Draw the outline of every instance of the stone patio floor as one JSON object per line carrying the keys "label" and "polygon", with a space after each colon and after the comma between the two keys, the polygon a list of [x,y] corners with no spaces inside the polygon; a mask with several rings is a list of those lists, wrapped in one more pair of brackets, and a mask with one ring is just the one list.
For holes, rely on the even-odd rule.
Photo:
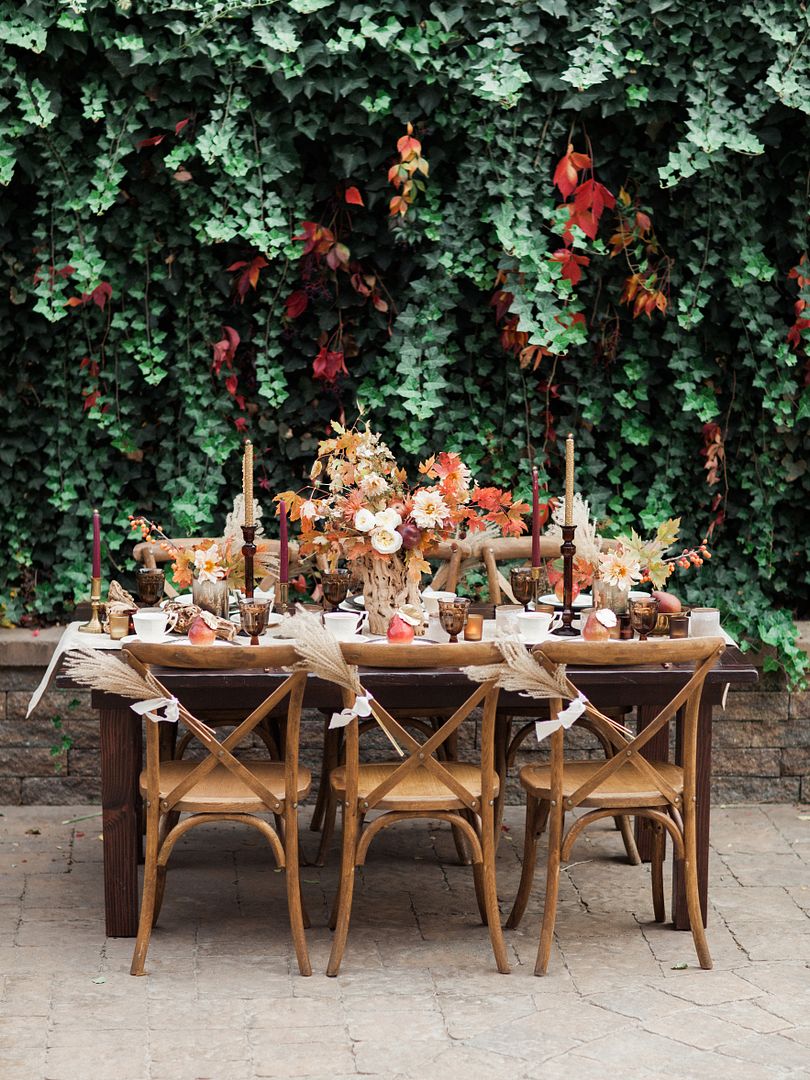
{"label": "stone patio floor", "polygon": [[[619,835],[602,821],[584,834],[562,879],[556,942],[547,978],[533,977],[543,875],[520,931],[506,933],[514,973],[496,973],[486,931],[477,918],[470,869],[459,865],[447,826],[420,823],[387,830],[374,843],[367,866],[358,872],[352,928],[340,977],[323,976],[331,937],[326,922],[336,876],[337,850],[326,868],[303,867],[303,887],[313,924],[308,936],[315,975],[305,980],[296,973],[287,925],[283,883],[258,833],[224,823],[192,832],[173,856],[161,924],[153,936],[145,979],[129,977],[132,940],[103,938],[100,820],[93,807],[4,807],[0,821],[0,1076],[4,1080],[247,1080],[267,1077],[471,1080],[539,1078],[638,1080],[700,1078],[752,1080],[810,1076],[810,808],[773,804],[714,809],[709,942],[716,967],[709,973],[697,968],[690,935],[653,923],[648,868],[625,863]],[[505,918],[517,887],[523,813],[514,807],[498,853],[499,893]],[[303,832],[305,850],[314,852],[316,835]]]}

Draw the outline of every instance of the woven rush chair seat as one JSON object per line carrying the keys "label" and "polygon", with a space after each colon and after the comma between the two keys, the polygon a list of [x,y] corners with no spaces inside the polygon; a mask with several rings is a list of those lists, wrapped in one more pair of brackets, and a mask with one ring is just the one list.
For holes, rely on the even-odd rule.
{"label": "woven rush chair seat", "polygon": [[[259,813],[266,811],[266,805],[241,778],[222,765],[218,765],[173,805],[173,810],[179,812],[205,812],[215,806],[217,810],[227,809],[234,812]],[[285,799],[285,767],[283,763],[256,762],[251,760],[249,766],[251,774],[262,783],[280,803]],[[168,798],[173,790],[195,769],[198,763],[183,760],[162,762],[159,775],[159,796],[161,800]],[[297,797],[300,801],[308,795],[311,787],[311,773],[308,768],[298,767]],[[143,796],[147,795],[147,775],[145,769],[140,775],[140,789]]]}
{"label": "woven rush chair seat", "polygon": [[[417,767],[375,804],[375,809],[408,809],[428,801],[437,809],[450,810],[464,810],[466,804],[456,797],[441,780],[426,769]],[[358,768],[358,799],[364,800],[399,767],[394,763],[360,764]],[[475,799],[480,799],[482,792],[481,770],[479,766],[461,762],[445,762],[444,767]],[[346,789],[346,766],[339,766],[330,773],[330,785],[338,797],[343,797]],[[491,781],[494,793],[498,792],[498,775],[493,771]]]}
{"label": "woven rush chair seat", "polygon": [[[593,791],[577,803],[582,806],[622,807],[643,806],[666,806],[669,800],[631,765],[625,764],[599,784]],[[564,799],[570,798],[579,788],[602,768],[603,763],[598,761],[573,761],[563,764],[562,793]],[[550,800],[552,796],[551,765],[527,765],[520,770],[519,777],[522,786],[539,800]],[[683,769],[676,765],[658,761],[650,761],[651,765],[676,793],[682,795],[684,787]]]}

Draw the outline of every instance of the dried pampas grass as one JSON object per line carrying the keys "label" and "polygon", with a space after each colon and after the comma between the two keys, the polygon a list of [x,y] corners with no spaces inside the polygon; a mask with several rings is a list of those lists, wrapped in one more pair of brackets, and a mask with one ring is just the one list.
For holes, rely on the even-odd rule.
{"label": "dried pampas grass", "polygon": [[66,655],[63,662],[63,671],[74,681],[91,689],[112,693],[132,700],[147,700],[157,695],[164,696],[168,692],[150,673],[144,678],[125,662],[108,652],[86,648],[73,650]]}
{"label": "dried pampas grass", "polygon": [[523,693],[537,699],[548,699],[554,697],[570,700],[578,696],[578,692],[567,678],[564,665],[557,665],[551,673],[534,659],[520,638],[512,636],[499,636],[496,641],[505,663],[465,667],[460,670],[472,681],[480,683],[492,681],[501,689]]}

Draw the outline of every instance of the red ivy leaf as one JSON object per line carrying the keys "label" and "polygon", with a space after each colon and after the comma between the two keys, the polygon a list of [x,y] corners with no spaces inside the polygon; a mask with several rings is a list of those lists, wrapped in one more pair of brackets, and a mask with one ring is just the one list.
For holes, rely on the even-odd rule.
{"label": "red ivy leaf", "polygon": [[572,144],[569,142],[566,153],[558,162],[553,177],[553,184],[557,186],[564,198],[568,198],[577,186],[578,170],[591,167],[591,159],[586,155],[574,152]]}
{"label": "red ivy leaf", "polygon": [[181,169],[174,173],[173,176],[174,179],[181,183],[190,181],[192,179],[192,175],[189,171],[185,169]]}
{"label": "red ivy leaf", "polygon": [[319,351],[313,363],[313,377],[332,385],[340,374],[348,374],[344,360],[344,353],[340,351],[331,351],[324,346]]}
{"label": "red ivy leaf", "polygon": [[99,397],[99,390],[95,390],[91,392],[85,392],[85,396],[83,406],[83,411],[86,411],[96,405]]}
{"label": "red ivy leaf", "polygon": [[551,260],[561,263],[562,269],[562,277],[568,280],[574,285],[578,284],[581,279],[582,273],[582,267],[589,265],[590,259],[586,256],[577,255],[567,248],[563,248],[558,250],[552,254]]}
{"label": "red ivy leaf", "polygon": [[147,147],[159,146],[165,139],[165,134],[160,135],[154,136],[143,140],[138,143],[136,148],[139,149]]}
{"label": "red ivy leaf", "polygon": [[94,303],[103,311],[107,301],[112,298],[112,289],[108,282],[102,282],[92,291],[91,296]]}
{"label": "red ivy leaf", "polygon": [[378,295],[375,294],[372,298],[373,305],[377,311],[384,313],[388,311],[388,303]]}
{"label": "red ivy leaf", "polygon": [[247,427],[247,419],[241,416],[234,419],[234,423],[237,430],[241,433],[246,431]]}
{"label": "red ivy leaf", "polygon": [[225,386],[227,390],[232,396],[236,394],[238,383],[238,377],[234,374],[230,374],[225,381]]}
{"label": "red ivy leaf", "polygon": [[298,318],[306,309],[308,305],[308,298],[307,293],[303,290],[296,290],[286,299],[286,316],[291,319]]}
{"label": "red ivy leaf", "polygon": [[363,206],[365,205],[359,190],[356,187],[352,186],[345,190],[345,201],[349,204]]}
{"label": "red ivy leaf", "polygon": [[190,117],[188,117],[178,122],[175,126],[175,135],[179,135],[181,132],[187,125],[190,121]]}
{"label": "red ivy leaf", "polygon": [[212,369],[215,375],[219,375],[224,364],[231,368],[235,355],[236,349],[240,342],[240,337],[236,330],[229,326],[223,326],[223,338],[213,345]]}

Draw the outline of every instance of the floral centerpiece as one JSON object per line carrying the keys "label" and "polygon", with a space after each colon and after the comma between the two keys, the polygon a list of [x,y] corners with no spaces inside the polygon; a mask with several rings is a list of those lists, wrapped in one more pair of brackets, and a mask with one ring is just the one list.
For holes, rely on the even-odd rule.
{"label": "floral centerpiece", "polygon": [[[605,544],[590,516],[588,503],[578,493],[574,499],[573,516],[577,529],[575,540],[577,551],[574,563],[574,595],[584,587],[593,586],[595,607],[605,606],[619,612],[626,611],[629,592],[634,585],[650,583],[656,591],[663,589],[670,575],[678,568],[700,567],[710,556],[707,538],[696,548],[682,550],[677,554],[668,553],[677,543],[681,522],[681,518],[669,519],[658,525],[653,535],[645,539],[632,529]],[[558,593],[562,588],[562,560],[551,563],[548,572],[550,582]],[[560,534],[560,509],[554,511],[554,522],[548,535],[554,535],[555,528]]]}
{"label": "floral centerpiece", "polygon": [[361,431],[332,422],[334,437],[322,441],[310,475],[312,486],[304,492],[283,492],[276,501],[285,500],[292,521],[300,521],[300,553],[324,555],[333,569],[342,556],[363,580],[365,603],[371,633],[384,634],[393,615],[406,604],[421,606],[419,587],[422,575],[431,569],[426,559],[435,543],[493,525],[508,535],[520,535],[527,528],[521,516],[530,508],[498,488],[477,486],[458,454],[449,451],[432,456],[419,465],[419,482],[412,486],[386,443],[366,425]]}
{"label": "floral centerpiece", "polygon": [[[143,541],[159,545],[172,559],[171,568],[173,584],[180,589],[192,588],[193,603],[205,610],[224,618],[228,615],[230,589],[244,588],[244,560],[241,550],[241,543],[232,535],[220,540],[202,539],[187,546],[175,545],[165,534],[159,525],[143,517],[130,517],[132,530],[139,530]],[[254,571],[263,576],[270,572],[267,545],[259,542],[254,560]]]}

